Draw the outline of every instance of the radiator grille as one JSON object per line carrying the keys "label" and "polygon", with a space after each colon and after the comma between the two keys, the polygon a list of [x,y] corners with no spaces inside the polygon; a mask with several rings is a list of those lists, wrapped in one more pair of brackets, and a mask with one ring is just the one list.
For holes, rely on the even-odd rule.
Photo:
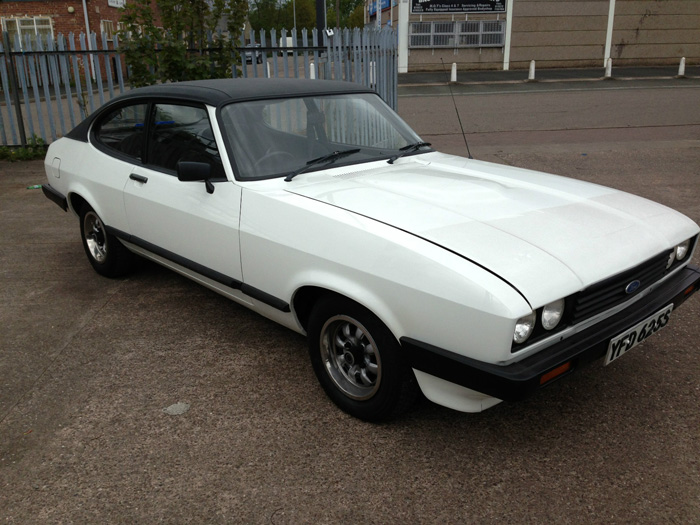
{"label": "radiator grille", "polygon": [[[631,269],[593,285],[575,296],[571,322],[575,324],[624,302],[647,288],[664,276],[671,251],[671,249]],[[635,280],[640,282],[639,286],[632,294],[626,291],[627,286]]]}

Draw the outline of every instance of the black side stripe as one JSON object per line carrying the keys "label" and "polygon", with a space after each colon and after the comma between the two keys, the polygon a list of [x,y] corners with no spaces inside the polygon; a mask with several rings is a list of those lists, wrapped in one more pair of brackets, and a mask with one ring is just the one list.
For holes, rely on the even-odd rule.
{"label": "black side stripe", "polygon": [[246,295],[283,312],[291,312],[290,305],[285,301],[231,277],[176,254],[144,240],[112,227],[105,226],[108,233],[125,241],[138,246],[154,254],[171,261],[176,264],[230,288],[239,290]]}

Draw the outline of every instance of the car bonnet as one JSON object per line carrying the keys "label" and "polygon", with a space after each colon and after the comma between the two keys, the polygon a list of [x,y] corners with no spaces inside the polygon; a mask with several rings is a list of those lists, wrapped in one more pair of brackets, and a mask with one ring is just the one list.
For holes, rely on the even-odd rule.
{"label": "car bonnet", "polygon": [[534,307],[585,288],[589,285],[632,267],[697,233],[697,225],[681,214],[660,204],[610,188],[557,176],[435,153],[403,158],[394,164],[352,166],[332,170],[325,176],[312,176],[287,190],[384,223],[436,244],[494,272],[521,292]]}

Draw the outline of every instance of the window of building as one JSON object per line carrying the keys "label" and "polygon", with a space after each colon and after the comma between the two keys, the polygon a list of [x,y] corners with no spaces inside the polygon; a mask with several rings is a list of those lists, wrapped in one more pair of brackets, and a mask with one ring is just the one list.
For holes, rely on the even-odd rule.
{"label": "window of building", "polygon": [[106,35],[107,41],[113,41],[113,37],[115,32],[114,25],[113,21],[109,20],[101,20],[100,24],[101,28],[101,32]]}
{"label": "window of building", "polygon": [[48,38],[53,38],[53,32],[52,21],[50,17],[38,17],[2,18],[2,30],[9,32],[10,41],[14,43],[16,35],[20,37],[21,46],[28,36],[32,41],[36,40],[37,35],[41,36],[43,42]]}
{"label": "window of building", "polygon": [[505,21],[499,20],[482,20],[480,21],[430,21],[414,22],[410,24],[409,48],[460,48],[483,47],[504,47]]}

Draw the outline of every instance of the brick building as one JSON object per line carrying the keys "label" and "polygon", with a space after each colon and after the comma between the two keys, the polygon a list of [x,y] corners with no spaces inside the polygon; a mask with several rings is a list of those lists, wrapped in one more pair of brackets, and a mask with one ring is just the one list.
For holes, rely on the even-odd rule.
{"label": "brick building", "polygon": [[0,20],[2,24],[2,30],[10,33],[12,39],[17,33],[24,39],[26,35],[49,35],[55,38],[59,33],[64,35],[94,32],[98,34],[105,31],[110,41],[113,34],[118,30],[121,13],[120,8],[124,6],[125,0],[0,0]]}

